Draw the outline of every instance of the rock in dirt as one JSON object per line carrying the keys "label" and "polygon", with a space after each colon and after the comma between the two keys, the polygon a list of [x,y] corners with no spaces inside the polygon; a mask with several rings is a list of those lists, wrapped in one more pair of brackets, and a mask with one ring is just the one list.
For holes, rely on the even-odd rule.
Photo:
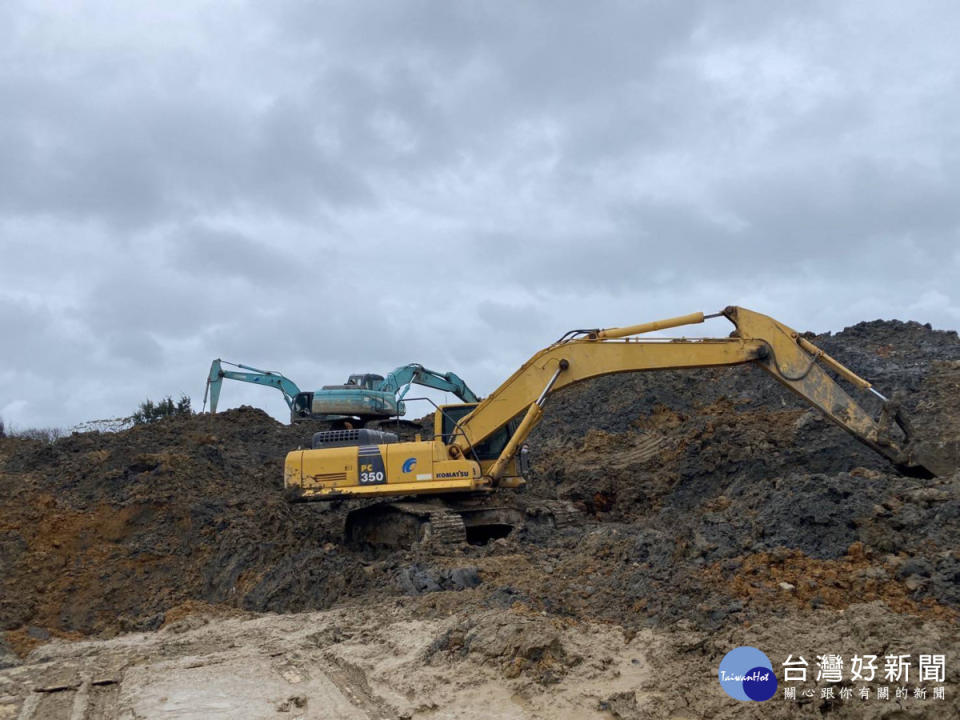
{"label": "rock in dirt", "polygon": [[415,564],[402,568],[397,573],[397,581],[404,592],[410,595],[419,595],[425,593],[446,590],[454,591],[477,587],[482,582],[476,567],[438,568],[415,563]]}

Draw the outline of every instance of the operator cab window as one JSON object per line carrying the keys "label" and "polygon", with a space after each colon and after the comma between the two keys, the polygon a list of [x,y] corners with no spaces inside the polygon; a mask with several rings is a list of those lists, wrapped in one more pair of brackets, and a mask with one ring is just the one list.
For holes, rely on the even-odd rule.
{"label": "operator cab window", "polygon": [[[513,419],[496,431],[484,441],[473,446],[473,450],[479,460],[490,460],[498,458],[515,431],[519,423],[519,419]],[[448,406],[443,409],[443,432],[442,439],[445,444],[450,444],[455,436],[455,424],[475,408],[477,404],[466,404],[461,406]],[[472,453],[468,450],[467,457],[472,457]]]}

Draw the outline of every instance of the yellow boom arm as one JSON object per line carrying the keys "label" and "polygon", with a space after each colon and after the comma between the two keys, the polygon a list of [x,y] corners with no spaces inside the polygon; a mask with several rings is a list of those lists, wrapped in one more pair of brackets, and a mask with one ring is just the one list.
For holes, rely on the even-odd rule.
{"label": "yellow boom arm", "polygon": [[447,449],[451,458],[469,457],[471,447],[484,441],[507,421],[527,411],[507,446],[485,475],[495,484],[520,446],[539,421],[547,393],[598,376],[622,372],[705,367],[755,363],[861,441],[907,471],[916,474],[930,474],[907,453],[905,435],[898,441],[890,436],[890,425],[879,423],[839,386],[822,366],[826,366],[860,389],[869,389],[883,399],[866,381],[798,335],[796,331],[762,314],[738,307],[727,307],[721,314],[737,328],[728,339],[640,341],[633,336],[656,330],[703,322],[708,317],[702,313],[622,328],[580,332],[580,337],[559,342],[537,353],[458,424],[458,431]]}

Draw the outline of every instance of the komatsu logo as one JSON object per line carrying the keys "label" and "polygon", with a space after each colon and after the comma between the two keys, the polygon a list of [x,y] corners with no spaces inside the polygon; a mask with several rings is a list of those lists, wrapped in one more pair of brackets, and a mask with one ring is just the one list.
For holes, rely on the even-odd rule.
{"label": "komatsu logo", "polygon": [[417,461],[415,457],[410,457],[403,462],[402,469],[402,473],[408,473],[412,471],[416,467]]}
{"label": "komatsu logo", "polygon": [[436,478],[439,479],[466,478],[470,478],[470,473],[463,471],[456,471],[454,472],[444,472],[436,473]]}

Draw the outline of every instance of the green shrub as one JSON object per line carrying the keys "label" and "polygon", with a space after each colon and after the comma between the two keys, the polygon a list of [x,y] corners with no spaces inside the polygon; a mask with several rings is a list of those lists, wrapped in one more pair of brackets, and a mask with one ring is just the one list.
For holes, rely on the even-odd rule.
{"label": "green shrub", "polygon": [[179,401],[174,401],[170,395],[156,403],[148,398],[140,404],[139,409],[131,416],[134,424],[142,424],[154,422],[162,418],[176,416],[192,414],[190,397],[182,395]]}

